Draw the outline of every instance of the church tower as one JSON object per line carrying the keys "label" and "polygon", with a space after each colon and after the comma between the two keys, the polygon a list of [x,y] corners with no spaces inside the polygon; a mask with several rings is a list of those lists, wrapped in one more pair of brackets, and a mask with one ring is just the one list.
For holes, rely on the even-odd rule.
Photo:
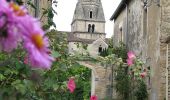
{"label": "church tower", "polygon": [[[102,51],[108,48],[107,42],[105,36],[106,35],[105,30],[105,19],[102,5],[101,0],[78,0],[74,13],[73,18],[71,25],[71,31],[68,35],[68,50],[70,54],[78,54],[76,53],[83,54],[88,54],[93,57],[96,57],[101,54]],[[86,49],[82,48],[85,47],[86,44],[87,48]]]}
{"label": "church tower", "polygon": [[73,17],[73,19],[71,25],[71,30],[74,36],[80,38],[84,39],[97,40],[99,38],[105,39],[105,19],[102,5],[101,0],[78,0]]}

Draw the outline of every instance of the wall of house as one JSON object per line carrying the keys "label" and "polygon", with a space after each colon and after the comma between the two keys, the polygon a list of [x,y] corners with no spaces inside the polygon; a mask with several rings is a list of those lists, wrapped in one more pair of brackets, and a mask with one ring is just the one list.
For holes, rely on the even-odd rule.
{"label": "wall of house", "polygon": [[[51,4],[51,0],[31,0],[30,2],[35,5],[36,8],[37,6],[37,13],[36,10],[27,4],[26,4],[26,0],[25,2],[25,6],[26,5],[29,13],[30,14],[35,17],[38,17],[40,19],[41,17],[41,23],[42,25],[46,24],[48,19],[47,20],[47,15],[46,15],[42,17],[43,13],[44,10],[42,9],[46,9],[50,7],[51,7],[52,3]],[[38,3],[38,5],[35,4],[35,1],[39,2]],[[36,15],[38,16],[35,16],[35,14],[36,12],[37,14]]]}
{"label": "wall of house", "polygon": [[[153,100],[164,100],[165,95],[164,97],[165,92],[162,85],[160,84],[164,83],[164,79],[163,81],[162,76],[164,76],[165,73],[163,73],[161,68],[160,68],[163,63],[165,64],[164,62],[165,60],[159,57],[162,55],[164,55],[161,51],[167,48],[162,47],[162,45],[160,45],[160,40],[159,42],[160,36],[160,7],[156,6],[153,2],[153,4],[147,8],[147,23],[146,21],[147,29],[147,55],[145,59],[147,60],[147,66],[150,66],[151,68],[151,76],[150,74],[151,79],[151,81],[150,79],[151,84],[148,84],[148,86],[150,94],[150,99]],[[160,92],[160,88],[163,88],[162,93]]]}
{"label": "wall of house", "polygon": [[[152,72],[151,77],[151,82],[150,99],[153,100],[157,99],[159,100],[170,99],[170,96],[168,92],[169,88],[168,86],[166,87],[166,85],[170,84],[166,82],[168,81],[169,81],[168,76],[167,70],[169,70],[165,67],[167,67],[168,60],[169,60],[167,52],[167,44],[165,43],[160,43],[160,38],[163,36],[169,36],[170,34],[170,1],[166,0],[160,0],[160,7],[155,4],[157,3],[153,3],[149,8],[148,6],[148,12],[147,19],[148,17],[147,28],[147,42],[148,47],[147,52],[147,56],[150,60],[151,72]],[[166,88],[168,89],[168,91],[166,91]],[[167,81],[165,80],[167,79]]]}
{"label": "wall of house", "polygon": [[[40,2],[40,13],[39,18],[43,15],[43,11],[45,11],[42,9],[47,9],[51,7],[52,5],[51,0],[39,0]],[[47,17],[47,13],[46,15],[42,17],[41,22],[44,24],[46,24],[48,20]]]}
{"label": "wall of house", "polygon": [[114,31],[113,42],[114,46],[118,46],[121,39],[120,34],[121,36],[121,29],[119,28],[122,28],[123,38],[124,36],[124,41],[122,42],[127,43],[125,42],[126,40],[126,36],[125,38],[126,32],[126,25],[127,27],[126,22],[126,17],[127,19],[126,14],[126,8],[125,8],[116,19],[114,22]]}
{"label": "wall of house", "polygon": [[87,49],[88,50],[83,49],[83,46],[81,42],[69,42],[68,47],[69,53],[72,54],[85,54],[89,53],[90,55],[90,56],[94,57],[98,57],[99,53],[99,47],[101,46],[103,50],[108,48],[108,45],[100,38],[98,39],[92,43],[90,44],[88,44]]}
{"label": "wall of house", "polygon": [[68,50],[70,51],[67,51],[71,54],[85,54],[86,52],[82,47],[82,43],[80,42],[69,42],[68,45]]}
{"label": "wall of house", "polygon": [[[135,54],[141,58],[145,64],[144,66],[150,66],[151,71],[150,80],[149,78],[145,79],[148,86],[149,98],[149,100],[164,100],[164,99],[166,95],[166,76],[165,78],[166,72],[166,68],[165,70],[166,64],[166,44],[160,44],[160,35],[162,34],[166,34],[170,33],[169,31],[170,23],[170,2],[169,4],[167,0],[162,0],[161,7],[159,7],[154,3],[150,6],[146,8],[147,10],[144,9],[143,2],[139,0],[131,0],[129,4],[128,5],[128,34],[125,35],[126,39],[126,44],[129,50],[131,50],[135,52]],[[126,9],[125,8],[115,21],[114,32],[114,42],[117,43],[117,39],[120,31],[119,30],[119,23],[127,21],[122,17],[126,16],[125,13]],[[161,11],[163,13],[160,13],[160,9]]]}
{"label": "wall of house", "polygon": [[[170,92],[167,92],[170,91],[169,88],[170,84],[169,86],[170,82],[169,84],[170,79],[169,78],[170,76],[168,75],[170,72],[166,73],[167,70],[170,71],[169,68],[169,62],[167,62],[168,64],[166,69],[166,61],[169,61],[170,58],[168,58],[169,56],[168,57],[166,56],[167,48],[166,49],[167,45],[168,44],[161,43],[160,46],[160,54],[161,52],[160,59],[160,68],[161,78],[160,85],[161,85],[160,89],[160,93],[159,97],[162,98],[170,99]],[[160,15],[161,15],[160,20],[160,36],[170,36],[170,1],[168,0],[159,0],[161,1],[160,4],[161,4],[160,7],[161,12]],[[166,77],[168,81],[166,84]],[[168,91],[166,91],[166,87],[167,89]],[[167,87],[165,86],[168,85]]]}
{"label": "wall of house", "polygon": [[129,5],[128,12],[128,32],[127,41],[128,49],[134,51],[136,55],[140,57],[143,61],[145,63],[145,67],[151,66],[150,67],[151,71],[150,80],[146,79],[146,82],[148,86],[149,98],[151,100],[164,100],[165,96],[165,70],[161,67],[165,67],[166,61],[165,56],[166,54],[165,49],[166,51],[166,46],[160,45],[160,40],[159,42],[160,36],[160,8],[153,3],[152,5],[146,8],[147,10],[144,9],[144,6],[143,6],[141,1],[133,0],[132,1]]}
{"label": "wall of house", "polygon": [[99,53],[99,47],[101,46],[103,50],[108,48],[108,45],[100,38],[98,39],[91,44],[90,43],[87,49],[89,53],[92,57],[98,57]]}
{"label": "wall of house", "polygon": [[141,57],[142,58],[144,58],[146,50],[144,50],[146,45],[146,35],[147,34],[143,33],[143,8],[141,4],[141,1],[139,0],[131,0],[131,1],[128,6],[128,27],[127,42],[128,49],[135,52],[135,54]]}

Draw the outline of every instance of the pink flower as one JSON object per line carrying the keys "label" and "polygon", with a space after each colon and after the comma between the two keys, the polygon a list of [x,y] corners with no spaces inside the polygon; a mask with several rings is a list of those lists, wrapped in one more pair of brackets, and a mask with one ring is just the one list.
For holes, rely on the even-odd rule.
{"label": "pink flower", "polygon": [[133,65],[133,59],[129,59],[129,58],[126,60],[128,65],[129,66]]}
{"label": "pink flower", "polygon": [[24,58],[24,64],[28,64],[28,56],[27,56],[25,57]]}
{"label": "pink flower", "polygon": [[72,93],[73,93],[76,87],[75,83],[73,78],[70,78],[68,82],[67,87],[70,91]]}
{"label": "pink flower", "polygon": [[25,16],[27,14],[27,10],[24,8],[26,7],[20,6],[17,4],[13,2],[11,2],[10,1],[9,6],[12,10],[16,16]]}
{"label": "pink flower", "polygon": [[39,22],[35,19],[29,16],[27,16],[26,15],[25,20],[23,19],[19,21],[21,21],[21,25],[20,27],[22,30],[24,42],[24,47],[27,51],[28,53],[29,59],[31,66],[37,68],[50,69],[50,68],[52,64],[53,59],[54,61],[53,57],[52,57],[47,53],[50,51],[48,47],[49,46],[48,43],[48,38],[44,36],[45,34],[43,30],[41,28]]}
{"label": "pink flower", "polygon": [[92,95],[90,98],[90,100],[98,100],[97,96],[96,95]]}
{"label": "pink flower", "polygon": [[50,69],[50,68],[54,59],[46,52],[50,51],[48,48],[48,38],[44,36],[45,34],[41,27],[40,23],[35,19],[27,14],[27,12],[25,8],[20,6],[13,2],[7,3],[6,0],[0,0],[0,50],[3,50],[9,52],[16,48],[19,41],[21,41],[22,38],[24,42],[24,47],[27,51],[28,52],[28,56],[30,63],[33,67],[39,68]]}
{"label": "pink flower", "polygon": [[140,76],[143,78],[148,74],[146,72],[142,72],[141,74],[140,72]]}
{"label": "pink flower", "polygon": [[131,51],[130,51],[126,54],[128,55],[128,59],[126,60],[129,67],[130,66],[133,64],[134,57],[135,59],[135,54]]}
{"label": "pink flower", "polygon": [[130,51],[127,53],[129,59],[134,59],[135,57],[135,56],[134,52]]}
{"label": "pink flower", "polygon": [[0,0],[0,50],[3,50],[9,52],[13,50],[13,49],[17,47],[17,44],[20,39],[21,35],[18,30],[16,18],[16,15],[15,17],[12,11],[9,7],[7,2],[4,0]]}

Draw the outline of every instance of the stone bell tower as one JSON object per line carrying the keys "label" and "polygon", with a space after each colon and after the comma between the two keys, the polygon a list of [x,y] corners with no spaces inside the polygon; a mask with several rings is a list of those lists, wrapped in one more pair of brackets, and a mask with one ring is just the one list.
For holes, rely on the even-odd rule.
{"label": "stone bell tower", "polygon": [[80,38],[84,39],[97,40],[99,38],[105,39],[105,19],[102,5],[101,0],[78,0],[73,17],[73,19],[71,25],[71,30],[74,36]]}

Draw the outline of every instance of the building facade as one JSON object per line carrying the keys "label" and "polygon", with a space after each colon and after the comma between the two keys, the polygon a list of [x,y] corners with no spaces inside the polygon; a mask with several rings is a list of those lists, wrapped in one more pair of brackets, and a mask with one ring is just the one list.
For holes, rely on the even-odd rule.
{"label": "building facade", "polygon": [[[48,21],[47,14],[44,15],[43,13],[44,11],[45,10],[51,7],[52,5],[52,1],[50,0],[23,0],[24,4],[27,8],[29,13],[30,14],[35,17],[39,19],[40,20],[42,25],[48,24],[47,23]],[[29,5],[28,2],[31,2],[29,3],[34,5],[33,6]]]}
{"label": "building facade", "polygon": [[124,42],[127,46],[128,50],[131,50],[145,62],[145,66],[150,66],[151,73],[150,77],[146,80],[148,87],[149,96],[149,100],[166,100],[170,99],[170,80],[169,76],[170,70],[169,66],[170,56],[168,52],[169,52],[169,48],[170,24],[170,1],[166,0],[122,0],[117,9],[114,13],[111,18],[112,21],[113,19],[115,24],[114,27],[114,41],[115,46],[119,44],[117,43],[120,41]]}

